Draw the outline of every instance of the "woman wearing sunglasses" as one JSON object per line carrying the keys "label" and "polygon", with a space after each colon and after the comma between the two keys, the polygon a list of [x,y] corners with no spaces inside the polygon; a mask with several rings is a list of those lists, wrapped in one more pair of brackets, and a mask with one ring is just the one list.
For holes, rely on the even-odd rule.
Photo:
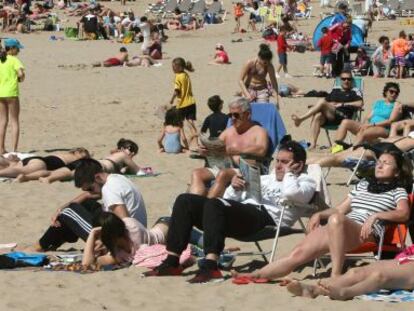
{"label": "woman wearing sunglasses", "polygon": [[349,132],[356,136],[354,143],[354,145],[358,145],[364,142],[371,142],[379,138],[385,138],[389,136],[390,127],[392,123],[399,120],[402,114],[402,105],[397,100],[400,91],[399,84],[393,82],[389,82],[384,85],[383,94],[384,99],[377,100],[373,105],[371,111],[363,122],[347,119],[342,121],[336,133],[335,141],[337,145],[332,148],[332,152],[338,152],[351,146],[343,142]]}
{"label": "woman wearing sunglasses", "polygon": [[[308,233],[305,237],[292,251],[289,255],[273,262],[258,271],[248,274],[247,277],[259,278],[276,279],[286,276],[300,266],[313,260],[329,252],[332,260],[331,277],[339,277],[342,273],[346,253],[369,241],[374,242],[378,241],[384,230],[384,221],[388,221],[400,223],[408,221],[410,214],[407,191],[411,190],[413,180],[411,163],[404,158],[401,151],[394,144],[380,153],[375,169],[375,176],[370,179],[361,180],[348,195],[338,206],[324,210],[313,215],[308,222]],[[328,223],[322,226],[323,221]]]}

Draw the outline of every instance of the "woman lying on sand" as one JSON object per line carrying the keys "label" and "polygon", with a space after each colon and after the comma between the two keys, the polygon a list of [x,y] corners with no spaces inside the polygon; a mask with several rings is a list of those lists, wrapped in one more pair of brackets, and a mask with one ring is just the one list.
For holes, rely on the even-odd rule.
{"label": "woman lying on sand", "polygon": [[58,152],[48,156],[43,157],[37,156],[29,157],[15,163],[11,160],[9,166],[0,170],[0,177],[15,178],[17,182],[23,181],[26,178],[37,179],[50,173],[48,171],[53,171],[66,166],[78,160],[88,158],[90,157],[89,151],[82,147],[73,149],[67,152]]}
{"label": "woman lying on sand", "polygon": [[[369,241],[378,241],[384,229],[383,221],[404,222],[410,218],[410,209],[407,192],[412,185],[412,168],[410,163],[405,160],[401,152],[394,145],[387,150],[383,151],[376,164],[374,178],[360,181],[345,200],[336,207],[319,212],[311,217],[308,224],[308,233],[305,237],[293,250],[289,255],[273,262],[258,271],[247,274],[248,277],[274,279],[280,278],[287,275],[300,266],[313,260],[329,252],[332,260],[331,278],[341,276],[346,253]],[[328,220],[326,225],[321,225],[321,220]],[[240,275],[233,273],[236,277]]]}
{"label": "woman lying on sand", "polygon": [[[100,265],[117,264],[128,262],[132,262],[135,254],[139,249],[142,244],[146,244],[150,245],[157,244],[165,244],[165,240],[168,230],[168,223],[161,220],[157,221],[153,227],[149,230],[143,226],[140,222],[133,218],[127,217],[122,219],[110,212],[102,212],[98,218],[97,224],[101,227],[96,227],[92,229],[87,239],[82,261],[82,265],[90,265],[96,263]],[[102,251],[97,251],[96,244],[103,245],[104,249],[97,247]]]}
{"label": "woman lying on sand", "polygon": [[297,296],[302,296],[311,298],[315,298],[320,295],[328,296],[332,299],[339,300],[347,300],[359,295],[378,291],[381,289],[395,290],[400,289],[413,291],[414,285],[414,261],[408,260],[403,263],[396,259],[391,260],[383,260],[361,267],[351,269],[344,275],[319,281],[316,285],[306,284],[302,282],[294,281],[288,281],[287,289],[293,294]]}
{"label": "woman lying on sand", "polygon": [[[359,159],[364,151],[362,147],[354,149],[352,148],[337,153],[322,157],[315,157],[308,159],[307,164],[318,164],[322,167],[343,167],[346,159],[350,158],[355,159]],[[406,152],[414,148],[414,139],[410,137],[391,137],[393,138],[382,139],[381,142],[386,143],[392,143],[402,151]],[[365,149],[363,160],[376,160],[375,154],[373,151]]]}
{"label": "woman lying on sand", "polygon": [[[107,173],[128,173],[135,174],[139,171],[140,167],[133,161],[133,157],[138,153],[138,145],[133,141],[121,138],[117,144],[117,149],[111,151],[110,155],[103,159],[98,161]],[[44,183],[52,183],[56,181],[64,181],[73,179],[75,169],[81,160],[73,162],[69,165],[53,171],[51,171],[39,178],[25,176],[20,181],[38,180]]]}

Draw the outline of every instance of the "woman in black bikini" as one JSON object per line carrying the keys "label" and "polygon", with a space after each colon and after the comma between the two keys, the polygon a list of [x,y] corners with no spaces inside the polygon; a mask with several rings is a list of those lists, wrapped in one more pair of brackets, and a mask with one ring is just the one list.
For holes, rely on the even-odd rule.
{"label": "woman in black bikini", "polygon": [[[109,156],[101,160],[98,160],[103,167],[106,173],[117,173],[119,174],[124,173],[136,174],[139,171],[140,167],[133,161],[133,157],[137,154],[139,149],[137,144],[130,140],[121,138],[117,144],[117,149],[113,150]],[[77,166],[81,160],[79,160],[57,170],[48,172],[48,175],[37,179],[44,183],[52,183],[56,181],[61,181],[68,180],[73,178],[74,171]]]}
{"label": "woman in black bikini", "polygon": [[[276,105],[279,109],[279,100],[278,85],[272,60],[273,55],[268,45],[264,44],[260,44],[260,50],[256,59],[248,61],[244,66],[242,70],[239,83],[242,93],[242,95],[251,101],[262,102],[268,102],[270,96],[273,92],[273,89],[276,93]],[[270,87],[266,77],[269,76],[270,82]]]}
{"label": "woman in black bikini", "polygon": [[32,178],[36,177],[36,179],[48,173],[48,171],[52,171],[58,169],[67,165],[77,160],[90,157],[89,151],[84,148],[76,148],[66,152],[59,152],[49,156],[43,157],[36,156],[27,158],[15,164],[0,170],[0,177],[16,178],[17,182],[23,181],[26,176],[30,176]]}

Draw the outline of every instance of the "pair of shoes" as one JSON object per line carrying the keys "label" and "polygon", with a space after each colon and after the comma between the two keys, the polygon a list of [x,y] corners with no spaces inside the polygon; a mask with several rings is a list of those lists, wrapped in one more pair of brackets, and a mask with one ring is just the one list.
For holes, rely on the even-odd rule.
{"label": "pair of shoes", "polygon": [[193,284],[201,283],[205,283],[216,280],[216,281],[224,279],[223,278],[223,276],[221,272],[218,268],[214,269],[211,269],[201,268],[196,274],[194,277],[189,280],[188,279],[188,283]]}
{"label": "pair of shoes", "polygon": [[144,272],[142,275],[145,277],[150,277],[159,276],[157,277],[164,276],[177,276],[181,275],[183,270],[184,270],[182,266],[179,266],[175,267],[170,265],[166,263],[162,263],[162,264],[150,271]]}
{"label": "pair of shoes", "polygon": [[350,148],[354,145],[350,144],[349,144],[343,141],[337,140],[334,142],[338,145],[342,146],[343,148],[343,150],[345,150]]}

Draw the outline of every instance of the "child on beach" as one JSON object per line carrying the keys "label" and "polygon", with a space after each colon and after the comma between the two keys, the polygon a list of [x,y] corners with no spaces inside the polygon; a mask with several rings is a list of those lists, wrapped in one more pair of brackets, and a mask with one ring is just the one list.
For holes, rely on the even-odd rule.
{"label": "child on beach", "polygon": [[214,58],[209,64],[215,65],[218,64],[230,64],[228,55],[224,48],[223,44],[219,43],[217,43],[215,48],[216,52],[215,53]]}
{"label": "child on beach", "polygon": [[241,27],[240,29],[241,23],[241,18],[244,14],[243,10],[243,6],[241,2],[238,2],[234,5],[233,10],[234,8],[234,13],[236,24],[234,31],[234,33],[237,33],[241,31]]}
{"label": "child on beach", "polygon": [[229,117],[227,114],[222,113],[223,104],[223,100],[218,95],[214,95],[209,98],[207,104],[210,109],[213,113],[206,117],[204,121],[201,129],[201,133],[205,133],[209,131],[210,138],[218,138],[222,132],[226,129]]}
{"label": "child on beach", "polygon": [[329,32],[327,27],[323,27],[321,31],[322,31],[323,35],[319,40],[317,44],[317,47],[319,47],[321,51],[320,62],[320,73],[319,77],[323,77],[325,74],[328,79],[331,75],[332,53],[332,48],[334,43],[332,38]]}
{"label": "child on beach", "polygon": [[163,152],[176,154],[188,150],[188,144],[183,128],[183,122],[179,112],[174,108],[167,110],[165,117],[165,121],[161,130],[161,134],[158,140],[159,151]]}
{"label": "child on beach", "polygon": [[292,77],[288,74],[287,63],[288,63],[287,56],[287,52],[289,49],[293,49],[294,48],[287,44],[286,37],[286,31],[285,27],[281,27],[277,38],[277,51],[279,59],[279,66],[276,72],[276,77],[279,78],[279,73],[283,67],[284,75],[285,73],[285,78],[290,78]]}
{"label": "child on beach", "polygon": [[397,69],[396,72],[396,78],[399,79],[403,78],[404,73],[405,61],[405,57],[407,53],[408,53],[410,49],[409,44],[406,38],[407,38],[405,31],[401,31],[399,34],[399,38],[394,40],[392,43],[391,51],[392,55],[394,55],[395,64]]}
{"label": "child on beach", "polygon": [[151,33],[151,26],[146,16],[142,16],[144,17],[141,17],[139,27],[141,31],[141,33],[143,37],[143,42],[141,48],[141,50],[143,53],[144,54],[148,53],[148,49],[150,45]]}
{"label": "child on beach", "polygon": [[195,125],[196,115],[196,103],[192,91],[191,81],[187,71],[191,72],[195,71],[190,61],[186,61],[180,57],[177,58],[173,59],[172,64],[172,68],[175,75],[174,88],[174,92],[170,102],[171,105],[175,104],[178,111],[182,119],[187,121],[187,124],[190,130],[190,146],[193,141],[197,141],[198,133]]}
{"label": "child on beach", "polygon": [[97,62],[92,64],[93,67],[107,67],[122,66],[125,64],[124,63],[128,62],[128,52],[126,48],[125,47],[121,47],[118,54],[117,55],[113,57],[108,59],[101,63],[102,62]]}

